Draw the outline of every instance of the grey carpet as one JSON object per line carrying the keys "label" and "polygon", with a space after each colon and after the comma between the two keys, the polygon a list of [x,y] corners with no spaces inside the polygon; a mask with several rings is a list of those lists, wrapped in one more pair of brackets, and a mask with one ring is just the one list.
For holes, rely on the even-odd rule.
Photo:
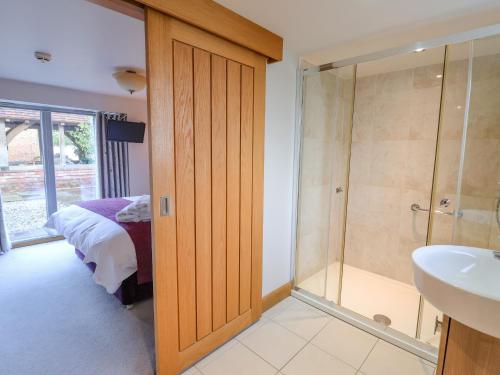
{"label": "grey carpet", "polygon": [[152,299],[138,304],[131,310],[125,310],[119,301],[93,282],[90,271],[76,256],[72,247],[65,240],[51,243],[16,249],[0,257],[0,374],[31,375],[45,374],[56,375],[60,374],[97,375],[120,374],[148,375],[154,373],[154,336]]}

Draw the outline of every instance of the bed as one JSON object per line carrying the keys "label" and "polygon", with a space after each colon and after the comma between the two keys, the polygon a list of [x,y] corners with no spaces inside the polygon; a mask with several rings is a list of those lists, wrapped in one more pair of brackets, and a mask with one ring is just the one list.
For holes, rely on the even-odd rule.
{"label": "bed", "polygon": [[49,231],[64,236],[69,243],[75,247],[75,253],[92,270],[94,281],[105,288],[108,293],[113,294],[125,305],[129,306],[140,300],[151,297],[153,292],[152,271],[151,222],[149,221],[123,223],[115,220],[116,213],[140,197],[124,197],[83,201],[64,208],[51,215],[44,227]]}

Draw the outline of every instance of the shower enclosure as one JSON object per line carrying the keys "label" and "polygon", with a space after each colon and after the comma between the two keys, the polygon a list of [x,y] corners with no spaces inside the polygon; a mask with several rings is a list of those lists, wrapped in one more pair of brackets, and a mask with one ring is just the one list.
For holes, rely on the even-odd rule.
{"label": "shower enclosure", "polygon": [[431,358],[436,352],[442,314],[422,298],[413,284],[411,254],[418,247],[433,244],[460,244],[500,250],[500,92],[500,37],[493,36],[467,41],[462,37],[452,43],[428,43],[434,48],[418,49],[404,53],[388,53],[382,59],[375,55],[303,70],[296,231],[295,293],[319,302],[373,332],[392,337],[394,342]]}

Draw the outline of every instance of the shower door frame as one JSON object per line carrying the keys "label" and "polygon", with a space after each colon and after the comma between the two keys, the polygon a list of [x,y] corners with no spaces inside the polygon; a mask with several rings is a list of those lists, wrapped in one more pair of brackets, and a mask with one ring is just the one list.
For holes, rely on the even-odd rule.
{"label": "shower door frame", "polygon": [[[421,42],[415,42],[402,47],[392,48],[351,58],[336,61],[318,66],[314,66],[303,59],[300,59],[297,72],[296,91],[295,144],[294,151],[292,219],[291,243],[292,249],[291,274],[294,278],[293,296],[324,311],[333,316],[427,360],[437,364],[438,349],[430,346],[389,327],[383,329],[372,320],[328,300],[324,297],[317,296],[297,286],[296,281],[296,266],[298,262],[297,241],[298,214],[301,153],[302,149],[304,92],[303,91],[304,77],[310,74],[318,74],[323,71],[354,65],[354,79],[356,79],[357,64],[432,48],[445,47],[443,71],[446,69],[446,50],[448,45],[462,43],[500,34],[500,24],[496,24]],[[417,337],[421,322],[423,299],[420,295],[420,300],[417,325]],[[338,302],[340,303],[343,264],[341,264],[338,297]],[[439,132],[442,107],[439,111],[438,131],[436,140],[436,155],[438,150]],[[433,182],[431,189],[431,210],[433,200],[436,165],[434,165]],[[429,243],[430,229],[432,221],[432,214],[429,218],[426,243]],[[345,239],[340,250],[342,261],[344,256]],[[346,191],[345,206],[347,206],[348,194],[348,187]],[[444,74],[441,90],[441,97],[444,90]],[[355,92],[353,93],[353,110],[354,111]],[[440,100],[440,108],[442,103],[442,96]],[[345,228],[342,236],[345,238]]]}

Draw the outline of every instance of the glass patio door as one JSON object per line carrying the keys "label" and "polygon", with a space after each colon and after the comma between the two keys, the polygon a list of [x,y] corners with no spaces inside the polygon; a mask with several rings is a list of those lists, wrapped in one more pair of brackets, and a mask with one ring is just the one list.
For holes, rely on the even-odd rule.
{"label": "glass patio door", "polygon": [[79,201],[95,199],[99,197],[99,189],[97,165],[96,139],[95,116],[91,115],[57,112],[51,112],[52,135],[56,201],[58,210]]}
{"label": "glass patio door", "polygon": [[47,201],[44,168],[43,163],[41,121],[41,112],[37,110],[20,109],[16,108],[0,107],[0,183],[4,204],[4,215],[8,232],[12,242],[47,235],[42,228],[47,218]]}
{"label": "glass patio door", "polygon": [[80,200],[97,198],[99,194],[96,155],[95,117],[93,113],[76,111],[64,112],[56,112],[49,108],[42,107],[13,105],[9,103],[0,103],[0,186],[4,203],[4,216],[10,239],[13,243],[33,240],[49,236],[43,227],[49,215],[61,208]]}

